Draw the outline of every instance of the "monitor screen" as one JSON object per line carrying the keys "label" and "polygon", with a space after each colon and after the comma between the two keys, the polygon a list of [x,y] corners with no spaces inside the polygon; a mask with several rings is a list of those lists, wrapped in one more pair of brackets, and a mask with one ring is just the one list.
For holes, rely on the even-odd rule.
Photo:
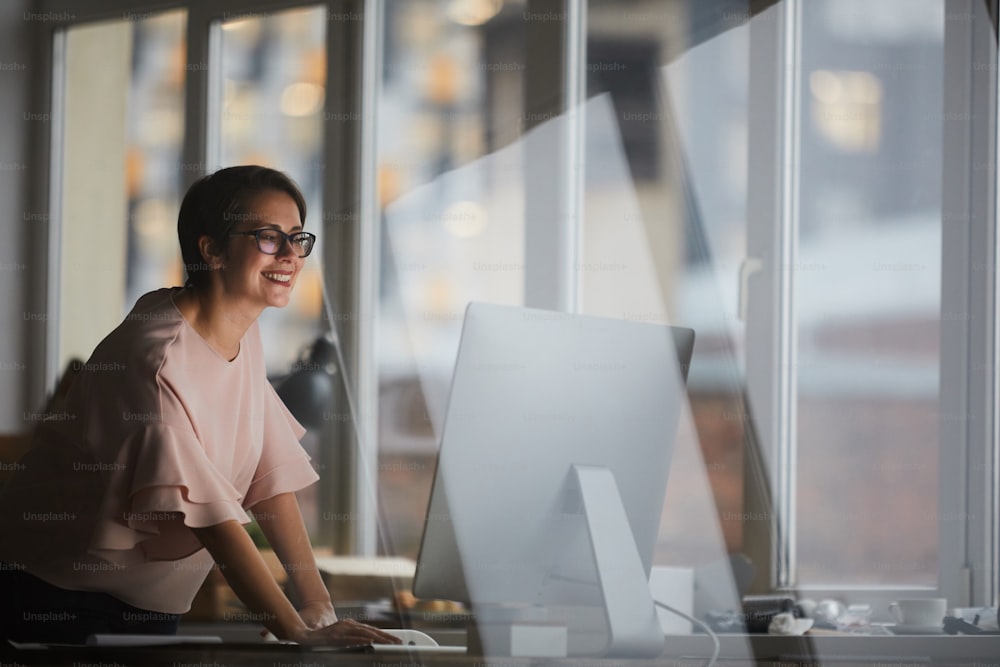
{"label": "monitor screen", "polygon": [[685,398],[686,375],[695,337],[690,329],[516,307],[473,303],[466,311],[414,585],[417,597],[459,600],[470,603],[477,618],[497,609],[545,610],[568,626],[570,654],[655,654],[654,649],[629,650],[628,638],[612,637],[617,618],[626,635],[652,611],[648,583],[678,420]]}

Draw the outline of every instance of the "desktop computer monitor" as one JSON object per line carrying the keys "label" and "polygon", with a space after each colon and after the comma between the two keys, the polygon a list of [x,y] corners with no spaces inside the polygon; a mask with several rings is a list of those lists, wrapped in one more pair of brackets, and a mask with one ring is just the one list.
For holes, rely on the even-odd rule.
{"label": "desktop computer monitor", "polygon": [[[541,619],[543,625],[565,627],[569,655],[656,656],[664,646],[648,584],[678,420],[685,398],[686,373],[695,340],[690,329],[516,307],[472,303],[466,311],[414,583],[416,597],[468,602],[480,628],[499,619]],[[484,653],[506,655],[510,645],[493,647],[481,632]]]}

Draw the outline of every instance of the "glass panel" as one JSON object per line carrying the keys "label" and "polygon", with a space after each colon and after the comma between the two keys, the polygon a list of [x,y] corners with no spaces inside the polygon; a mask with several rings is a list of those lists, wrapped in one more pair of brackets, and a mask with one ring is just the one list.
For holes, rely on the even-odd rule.
{"label": "glass panel", "polygon": [[[255,163],[284,171],[300,186],[307,203],[306,231],[320,228],[323,167],[323,117],[326,71],[326,8],[312,7],[271,13],[258,11],[227,14],[221,25],[221,105],[219,154],[222,167]],[[318,235],[316,246],[300,273],[290,304],[283,309],[267,308],[259,319],[265,347],[267,370],[272,379],[287,373],[321,333],[322,287],[319,258],[322,254],[322,235]]]}
{"label": "glass panel", "polygon": [[63,369],[71,358],[87,359],[98,342],[119,323],[138,297],[156,288],[181,284],[182,269],[175,225],[181,190],[181,150],[184,132],[185,36],[186,12],[178,11],[160,14],[138,15],[121,20],[76,26],[66,30],[65,95],[62,112],[63,142],[61,209],[60,310],[58,317],[59,365]]}
{"label": "glass panel", "polygon": [[683,415],[671,466],[655,564],[694,566],[720,560],[743,547],[743,322],[737,318],[738,266],[745,252],[747,181],[748,31],[745,13],[719,12],[719,3],[642,1],[623,5],[609,0],[590,0],[588,7],[588,96],[585,144],[586,176],[582,256],[578,271],[584,313],[693,328],[697,337],[689,378],[690,410]]}
{"label": "glass panel", "polygon": [[940,419],[938,398],[941,247],[941,203],[944,3],[940,0],[818,0],[802,3],[801,205],[799,241],[794,273],[798,357],[795,371],[798,384],[798,582],[804,584],[936,585],[938,561],[938,424]]}
{"label": "glass panel", "polygon": [[379,204],[382,210],[382,268],[379,297],[377,367],[379,379],[379,485],[381,513],[386,522],[383,549],[401,555],[416,557],[430,491],[438,440],[465,306],[470,300],[515,304],[523,302],[524,220],[519,138],[523,128],[522,86],[525,67],[522,13],[525,5],[519,1],[415,0],[384,3],[385,36],[377,121]]}

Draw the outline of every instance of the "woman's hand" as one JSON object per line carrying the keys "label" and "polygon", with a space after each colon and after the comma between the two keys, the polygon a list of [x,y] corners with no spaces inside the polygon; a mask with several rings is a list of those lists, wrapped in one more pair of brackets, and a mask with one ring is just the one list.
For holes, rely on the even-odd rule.
{"label": "woman's hand", "polygon": [[402,642],[396,637],[377,628],[349,619],[336,622],[330,625],[316,629],[310,629],[291,639],[301,644],[344,646],[351,646],[377,643],[382,644],[398,644]]}
{"label": "woman's hand", "polygon": [[316,601],[305,605],[298,610],[299,614],[306,626],[310,630],[315,630],[329,626],[337,623],[338,619],[331,601]]}

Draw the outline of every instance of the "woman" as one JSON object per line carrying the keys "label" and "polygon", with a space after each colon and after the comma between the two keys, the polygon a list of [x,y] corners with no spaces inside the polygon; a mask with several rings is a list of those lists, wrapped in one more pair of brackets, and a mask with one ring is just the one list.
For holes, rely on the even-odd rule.
{"label": "woman", "polygon": [[[188,278],[184,287],[159,290],[142,296],[122,323],[99,344],[70,389],[65,408],[40,424],[32,449],[0,495],[0,636],[14,640],[79,643],[94,633],[172,633],[215,562],[252,615],[279,638],[301,642],[345,644],[399,641],[389,634],[350,620],[339,621],[317,569],[294,493],[318,479],[298,441],[304,432],[267,382],[257,319],[266,306],[284,307],[316,237],[301,230],[307,212],[300,190],[284,174],[261,166],[226,168],[196,182],[186,194],[179,213],[178,233]],[[243,527],[250,508],[289,574],[298,608],[285,597]]]}

